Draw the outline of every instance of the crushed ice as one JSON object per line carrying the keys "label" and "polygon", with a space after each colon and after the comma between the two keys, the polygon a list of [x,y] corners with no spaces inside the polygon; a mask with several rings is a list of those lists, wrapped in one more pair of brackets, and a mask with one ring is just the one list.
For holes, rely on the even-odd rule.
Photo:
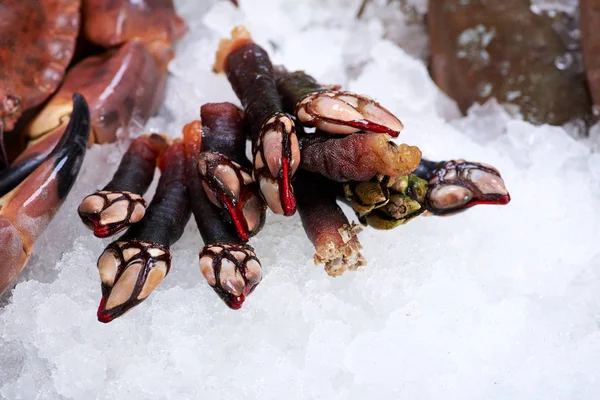
{"label": "crushed ice", "polygon": [[[239,11],[226,2],[179,1],[179,9],[191,27],[173,62],[165,106],[146,126],[178,136],[182,125],[197,116],[200,104],[211,101],[237,101],[226,79],[210,72],[217,41],[236,24],[244,23],[278,63],[284,63],[291,69],[303,68],[323,82],[340,84],[378,99],[401,118],[407,128],[399,139],[420,146],[427,158],[438,159],[462,157],[495,165],[501,170],[514,201],[505,207],[480,207],[453,218],[420,218],[389,233],[367,229],[360,235],[369,264],[364,271],[333,279],[312,264],[313,248],[302,232],[299,219],[269,216],[265,230],[252,242],[265,268],[265,278],[240,312],[227,309],[202,279],[196,262],[201,240],[193,222],[175,247],[172,272],[145,303],[107,326],[95,321],[100,289],[95,262],[106,242],[94,238],[77,219],[76,206],[84,195],[103,185],[116,167],[121,150],[118,145],[96,146],[88,153],[80,178],[59,214],[37,244],[30,265],[0,312],[0,397],[6,399],[274,399],[391,399],[408,398],[431,399],[584,399],[599,398],[600,314],[600,157],[558,127],[534,126],[522,121],[516,111],[493,102],[472,108],[467,116],[449,123],[444,120],[457,115],[455,106],[436,89],[418,55],[423,37],[402,49],[383,37],[383,23],[373,15],[353,21],[359,0],[306,1],[244,0]],[[592,139],[599,144],[597,128]]]}

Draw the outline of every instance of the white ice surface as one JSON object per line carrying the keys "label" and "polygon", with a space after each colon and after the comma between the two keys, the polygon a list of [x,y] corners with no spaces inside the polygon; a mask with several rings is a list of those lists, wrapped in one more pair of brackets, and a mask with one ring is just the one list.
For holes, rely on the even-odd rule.
{"label": "white ice surface", "polygon": [[235,23],[244,23],[278,63],[285,63],[289,69],[303,68],[322,81],[340,84],[378,99],[401,118],[406,127],[400,139],[419,145],[428,159],[464,158],[493,164],[501,170],[513,199],[507,207],[479,206],[459,216],[444,218],[420,218],[393,231],[366,230],[359,236],[369,263],[365,270],[333,279],[312,264],[313,247],[303,233],[298,216],[287,218],[269,215],[265,229],[252,243],[264,266],[265,278],[239,311],[228,310],[204,281],[197,266],[197,255],[202,243],[193,221],[173,250],[173,266],[169,275],[149,299],[126,315],[105,326],[95,320],[100,288],[95,262],[107,242],[94,238],[79,222],[75,207],[86,194],[104,185],[115,168],[122,150],[118,145],[94,146],[87,156],[77,184],[54,221],[36,245],[34,257],[0,313],[0,396],[4,399],[315,399],[600,399],[600,157],[556,127],[534,127],[493,102],[472,109],[467,117],[448,123],[443,119],[456,114],[455,108],[440,95],[421,62],[382,37],[382,24],[369,18],[357,25],[353,19],[359,2],[347,0],[242,0],[240,11],[227,4],[181,0],[176,3],[191,28],[172,64],[165,107],[146,127],[178,135],[183,124],[197,117],[200,104],[211,101],[237,101],[225,77],[211,74],[214,51],[220,37],[227,34]]}

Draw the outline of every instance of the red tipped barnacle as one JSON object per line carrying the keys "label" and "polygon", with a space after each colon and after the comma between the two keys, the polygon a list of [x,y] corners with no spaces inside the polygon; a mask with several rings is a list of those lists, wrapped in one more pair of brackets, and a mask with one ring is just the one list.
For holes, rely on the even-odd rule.
{"label": "red tipped barnacle", "polygon": [[393,114],[374,100],[366,96],[347,91],[331,90],[317,83],[315,79],[301,71],[289,73],[282,68],[277,68],[277,79],[278,89],[287,111],[292,112],[303,125],[313,127],[330,134],[348,134],[361,131],[386,134],[392,137],[397,137],[403,128],[402,122]]}
{"label": "red tipped barnacle", "polygon": [[291,183],[291,178],[295,173],[300,163],[300,151],[293,121],[285,114],[277,114],[267,121],[261,129],[261,133],[254,147],[254,176],[257,181],[262,194],[269,208],[276,214],[291,215],[295,213],[296,203]]}
{"label": "red tipped barnacle", "polygon": [[134,140],[123,157],[119,166],[112,179],[103,189],[84,198],[79,207],[78,212],[82,222],[92,230],[97,237],[109,237],[140,221],[146,213],[146,202],[142,197],[152,182],[154,175],[157,161],[168,147],[168,143],[164,136],[156,134],[142,136]]}
{"label": "red tipped barnacle", "polygon": [[252,247],[246,244],[226,243],[212,243],[206,245],[199,254],[199,264],[201,272],[209,284],[221,299],[232,309],[240,309],[246,298],[255,288],[262,279],[261,265]]}
{"label": "red tipped barnacle", "polygon": [[203,187],[208,198],[217,206],[221,208],[226,219],[233,224],[240,238],[244,241],[258,232],[264,224],[266,210],[266,206],[261,196],[259,189],[252,176],[251,163],[246,156],[246,127],[238,109],[232,103],[211,103],[201,106],[202,123],[200,127],[202,137],[201,146],[202,153],[198,155],[198,170],[203,181]]}
{"label": "red tipped barnacle", "polygon": [[222,154],[210,151],[201,153],[198,167],[203,180],[204,189],[208,197],[215,205],[224,209],[242,240],[246,241],[260,230],[264,224],[266,207],[253,180],[249,169],[243,167]]}
{"label": "red tipped barnacle", "polygon": [[145,300],[169,272],[171,259],[170,248],[181,236],[191,214],[185,178],[185,157],[183,144],[177,140],[164,153],[160,159],[159,166],[162,172],[154,197],[141,221],[131,227],[116,241],[110,244],[98,260],[98,267],[102,283],[102,298],[98,311],[98,319],[102,322],[109,322]]}
{"label": "red tipped barnacle", "polygon": [[[206,161],[207,154],[201,152],[205,146],[222,150],[226,148],[218,145],[218,138],[223,139],[223,135],[216,135],[216,131],[211,133],[211,127],[223,126],[214,122],[219,119],[217,114],[209,114],[202,122],[198,121],[185,125],[183,132],[186,156],[186,178],[192,211],[197,225],[205,245],[200,254],[200,269],[209,284],[228,306],[234,309],[240,308],[248,295],[252,292],[261,279],[260,264],[252,248],[244,243],[237,226],[222,215],[224,211],[214,193],[203,178],[201,174],[208,174],[209,169],[208,162],[201,163],[202,158]],[[210,154],[217,161],[221,159],[218,154]],[[227,181],[231,175],[227,174],[221,181]],[[226,118],[223,122],[230,121]],[[220,192],[225,193],[225,188]],[[220,183],[214,182],[215,186]]]}
{"label": "red tipped barnacle", "polygon": [[510,195],[498,170],[492,166],[480,163],[466,161],[462,159],[436,163],[424,160],[415,172],[417,176],[427,180],[428,188],[425,200],[425,208],[434,215],[449,215],[461,212],[473,206],[482,204],[497,205],[504,205],[510,203]]}
{"label": "red tipped barnacle", "polygon": [[250,34],[242,27],[236,27],[232,32],[232,38],[221,40],[213,71],[225,73],[234,91],[244,107],[253,145],[253,163],[254,177],[270,209],[276,214],[291,215],[295,213],[296,207],[291,181],[300,161],[300,151],[293,120],[285,113],[278,93],[272,64],[265,50],[252,41]]}
{"label": "red tipped barnacle", "polygon": [[102,285],[102,298],[97,313],[98,321],[106,323],[120,316],[146,299],[149,295],[167,275],[170,269],[171,257],[168,247],[160,244],[136,240],[123,241],[119,240],[110,244],[99,258],[97,263]]}

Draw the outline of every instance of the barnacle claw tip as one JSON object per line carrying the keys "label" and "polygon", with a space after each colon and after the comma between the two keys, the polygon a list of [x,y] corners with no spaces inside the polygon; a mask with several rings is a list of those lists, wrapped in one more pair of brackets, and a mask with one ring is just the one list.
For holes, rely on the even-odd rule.
{"label": "barnacle claw tip", "polygon": [[97,317],[98,321],[104,323],[108,323],[112,321],[115,317],[115,316],[105,310],[106,302],[106,298],[103,297],[100,302],[97,312]]}
{"label": "barnacle claw tip", "polygon": [[427,193],[428,210],[437,215],[449,215],[463,211],[476,205],[507,205],[511,199],[500,173],[494,168],[484,164],[459,160],[452,160],[442,164],[434,173],[429,182],[430,188]]}
{"label": "barnacle claw tip", "polygon": [[289,216],[293,215],[296,211],[296,199],[295,199],[289,177],[289,160],[284,157],[282,163],[283,175],[279,183],[280,188],[282,205],[283,213],[285,216]]}
{"label": "barnacle claw tip", "polygon": [[216,243],[206,245],[199,254],[199,264],[201,272],[207,282],[228,307],[235,309],[240,309],[246,298],[256,287],[262,278],[261,265],[251,247],[243,244],[229,243]]}
{"label": "barnacle claw tip", "polygon": [[78,213],[83,223],[90,229],[91,229],[96,237],[103,238],[117,234],[131,225],[140,221],[145,214],[146,202],[140,195],[125,191],[100,191],[88,196],[83,200],[78,209]]}
{"label": "barnacle claw tip", "polygon": [[296,109],[296,114],[303,123],[333,134],[347,134],[362,131],[385,134],[395,138],[399,135],[403,127],[402,122],[389,111],[370,98],[350,92],[322,91],[307,96],[299,103]]}
{"label": "barnacle claw tip", "polygon": [[170,268],[171,255],[168,248],[161,244],[135,240],[124,241],[118,241],[111,243],[100,256],[97,263],[102,285],[102,298],[98,307],[97,316],[100,322],[107,323],[122,315],[145,300],[167,275]]}

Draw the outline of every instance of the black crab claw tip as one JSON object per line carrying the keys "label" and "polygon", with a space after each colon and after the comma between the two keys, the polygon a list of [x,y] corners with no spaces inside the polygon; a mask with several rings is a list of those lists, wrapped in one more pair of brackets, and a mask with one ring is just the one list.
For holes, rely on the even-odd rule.
{"label": "black crab claw tip", "polygon": [[248,245],[232,243],[216,243],[205,246],[199,254],[199,263],[201,272],[209,284],[230,309],[240,309],[246,298],[256,287],[262,278],[261,265],[252,248]]}
{"label": "black crab claw tip", "polygon": [[58,173],[57,191],[59,198],[64,198],[69,192],[80,170],[87,148],[91,127],[91,120],[88,105],[83,96],[77,93],[73,94],[73,110],[68,124],[64,134],[48,158],[56,157],[55,165],[59,168]]}
{"label": "black crab claw tip", "polygon": [[101,280],[102,296],[97,313],[98,321],[107,323],[122,315],[145,300],[170,271],[171,255],[168,248],[160,244],[135,240],[129,241],[116,241],[110,244],[99,258],[97,264]]}
{"label": "black crab claw tip", "polygon": [[92,230],[95,236],[101,238],[112,236],[125,229],[131,225],[140,221],[145,214],[146,206],[146,202],[140,195],[125,191],[99,191],[84,198],[78,209],[78,213],[82,221],[88,228]]}
{"label": "black crab claw tip", "polygon": [[429,187],[426,197],[427,209],[435,215],[450,215],[463,211],[476,205],[486,204],[491,205],[507,205],[511,199],[500,173],[493,167],[480,163],[468,162],[464,160],[452,160],[442,164],[430,174]]}
{"label": "black crab claw tip", "polygon": [[64,198],[68,193],[78,174],[86,150],[90,132],[90,115],[87,103],[82,95],[75,93],[73,97],[73,107],[69,122],[62,137],[49,154],[45,157],[36,157],[20,165],[7,168],[0,172],[0,198],[15,188],[22,182],[37,168],[47,160],[54,159],[59,172],[58,189],[59,198]]}

